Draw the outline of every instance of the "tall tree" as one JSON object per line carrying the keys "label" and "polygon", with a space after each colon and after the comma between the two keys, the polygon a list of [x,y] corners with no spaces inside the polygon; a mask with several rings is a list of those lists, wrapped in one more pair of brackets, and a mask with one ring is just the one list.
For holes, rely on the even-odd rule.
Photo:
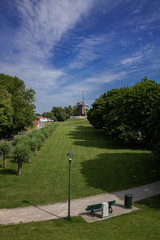
{"label": "tall tree", "polygon": [[35,91],[32,89],[26,89],[24,82],[16,76],[14,77],[8,75],[2,74],[0,74],[0,87],[6,90],[11,96],[11,103],[13,110],[13,115],[12,113],[13,121],[12,125],[10,128],[14,129],[19,130],[25,127],[25,126],[29,126],[32,125],[32,122],[34,118],[34,113],[35,105],[34,107],[35,95]]}
{"label": "tall tree", "polygon": [[147,144],[152,152],[157,155],[159,160],[160,160],[160,123],[159,119],[160,113],[160,98],[157,102],[157,103],[152,112],[152,114],[146,121],[146,140]]}
{"label": "tall tree", "polygon": [[88,111],[87,117],[90,123],[96,128],[100,128],[100,129],[104,127],[105,127],[105,117],[108,110],[106,107],[107,94],[105,92],[104,94],[99,97],[101,98],[94,100],[96,101],[92,104],[92,108]]}
{"label": "tall tree", "polygon": [[148,118],[152,115],[152,111],[156,105],[157,100],[160,96],[160,84],[156,83],[155,81],[149,80],[146,77],[139,82],[137,82],[133,87],[126,87],[118,89],[113,89],[109,91],[96,100],[88,114],[88,118],[91,123],[94,127],[105,128],[108,136],[112,138],[116,138],[127,141],[135,139],[138,139],[139,135],[141,134],[143,140],[145,141],[147,135],[146,120]]}
{"label": "tall tree", "polygon": [[7,130],[7,128],[11,127],[13,118],[12,119],[13,109],[11,101],[11,94],[8,93],[5,89],[1,88],[0,91],[0,132],[3,132]]}

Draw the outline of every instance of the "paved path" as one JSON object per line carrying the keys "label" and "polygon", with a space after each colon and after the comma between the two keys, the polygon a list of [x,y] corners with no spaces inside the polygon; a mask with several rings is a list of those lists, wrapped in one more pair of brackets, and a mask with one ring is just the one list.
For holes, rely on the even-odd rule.
{"label": "paved path", "polygon": [[[88,205],[105,202],[112,200],[116,200],[116,204],[113,208],[113,213],[108,217],[113,217],[119,215],[138,209],[134,207],[131,209],[126,209],[122,206],[124,206],[124,197],[127,192],[133,195],[133,202],[134,202],[150,197],[160,194],[160,180],[158,182],[130,189],[111,193],[112,194],[103,194],[84,198],[73,200],[71,202],[71,216],[77,216],[81,215],[85,220],[90,222],[100,220],[100,215],[94,218],[85,213],[85,209]],[[61,218],[68,216],[68,206],[67,202],[65,203],[58,203],[50,205],[40,206],[36,206],[24,207],[12,209],[0,209],[0,224],[6,225],[13,224],[32,222],[42,221]]]}

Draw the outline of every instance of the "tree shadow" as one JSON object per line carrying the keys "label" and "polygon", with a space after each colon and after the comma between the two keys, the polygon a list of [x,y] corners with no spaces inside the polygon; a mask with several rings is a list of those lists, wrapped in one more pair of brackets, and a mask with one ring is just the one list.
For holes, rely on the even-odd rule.
{"label": "tree shadow", "polygon": [[96,159],[92,159],[85,161],[81,163],[82,167],[81,172],[85,178],[88,187],[91,187],[96,189],[100,189],[106,192],[112,192],[127,189],[146,184],[152,182],[160,180],[160,170],[157,166],[156,158],[152,154],[146,153],[107,153],[103,154],[100,154]]}
{"label": "tree shadow", "polygon": [[56,217],[58,218],[61,216],[58,216],[52,212],[45,210],[45,206],[39,206],[32,203],[27,200],[24,200],[21,202],[27,204],[27,206],[32,206],[40,210],[41,211]]}
{"label": "tree shadow", "polygon": [[125,149],[130,148],[136,150],[141,148],[144,149],[144,147],[139,143],[140,144],[127,143],[121,142],[117,140],[111,140],[106,138],[104,129],[96,129],[92,127],[86,126],[77,126],[74,131],[70,131],[68,134],[69,137],[75,140],[73,144],[80,146],[87,147],[93,147],[109,149]]}
{"label": "tree shadow", "polygon": [[144,205],[149,206],[147,207],[152,208],[160,211],[160,193],[159,195],[145,199],[137,202],[137,204]]}
{"label": "tree shadow", "polygon": [[17,175],[17,171],[12,169],[1,169],[0,171],[0,175]]}

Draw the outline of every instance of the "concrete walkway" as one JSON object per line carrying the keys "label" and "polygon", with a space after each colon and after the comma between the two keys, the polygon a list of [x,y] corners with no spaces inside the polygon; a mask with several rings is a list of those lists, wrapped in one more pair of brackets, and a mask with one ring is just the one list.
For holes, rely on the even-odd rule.
{"label": "concrete walkway", "polygon": [[[113,212],[108,218],[116,216],[130,212],[138,209],[134,207],[131,209],[124,209],[124,197],[126,193],[130,193],[133,197],[132,201],[134,202],[150,197],[160,194],[160,180],[158,182],[130,189],[111,193],[112,194],[104,194],[73,200],[71,202],[71,216],[82,216],[86,221],[91,222],[101,220],[100,215],[97,214],[94,218],[87,214],[86,213],[85,209],[88,205],[106,202],[112,200],[116,200],[116,204],[113,207]],[[3,225],[16,224],[20,223],[35,222],[61,218],[67,217],[68,213],[68,202],[64,203],[58,203],[50,205],[24,207],[12,209],[0,209],[0,224]]]}

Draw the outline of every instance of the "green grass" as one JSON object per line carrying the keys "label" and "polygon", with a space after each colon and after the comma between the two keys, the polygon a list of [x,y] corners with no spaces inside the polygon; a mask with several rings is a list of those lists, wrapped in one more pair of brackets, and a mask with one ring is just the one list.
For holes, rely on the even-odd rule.
{"label": "green grass", "polygon": [[0,208],[9,208],[32,205],[53,203],[61,201],[67,201],[68,195],[68,162],[66,154],[69,152],[73,152],[75,156],[72,162],[71,171],[71,198],[77,198],[100,194],[102,193],[125,189],[141,185],[160,180],[160,168],[156,158],[149,151],[138,148],[133,148],[115,144],[101,139],[104,134],[103,130],[97,130],[90,126],[87,120],[69,119],[58,126],[36,157],[32,157],[31,164],[23,163],[22,174],[21,178],[17,174],[17,164],[11,158],[7,160],[7,170],[3,169],[3,164],[1,158],[0,167]]}
{"label": "green grass", "polygon": [[98,240],[125,240],[123,239],[130,240],[160,240],[160,216],[159,218],[160,210],[160,195],[159,195],[152,198],[141,201],[136,204],[140,209],[136,211],[116,217],[108,219],[98,222],[90,223],[86,223],[81,217],[77,217],[71,218],[71,221],[64,219],[55,220],[43,222],[22,224],[6,226],[0,226],[0,239],[3,240],[49,240],[53,239],[58,240],[91,240],[89,239]]}

